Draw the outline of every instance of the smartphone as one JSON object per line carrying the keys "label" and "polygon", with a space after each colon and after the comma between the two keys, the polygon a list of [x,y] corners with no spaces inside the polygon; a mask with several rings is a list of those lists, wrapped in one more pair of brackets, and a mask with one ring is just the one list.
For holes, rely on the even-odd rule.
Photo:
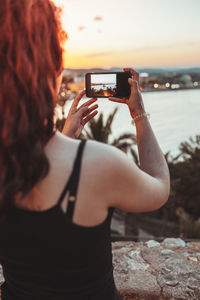
{"label": "smartphone", "polygon": [[128,78],[132,78],[131,73],[127,72],[106,72],[102,73],[88,73],[85,75],[86,87],[86,96],[89,97],[96,98],[94,97],[103,98],[112,97],[125,98],[129,98],[131,90],[128,82]]}

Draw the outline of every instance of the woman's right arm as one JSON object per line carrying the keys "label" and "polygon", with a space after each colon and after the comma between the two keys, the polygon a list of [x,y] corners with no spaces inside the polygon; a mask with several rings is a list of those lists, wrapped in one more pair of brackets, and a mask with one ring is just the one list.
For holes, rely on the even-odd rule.
{"label": "woman's right arm", "polygon": [[[150,123],[146,117],[140,117],[135,122],[136,128],[138,152],[139,153],[140,169],[121,151],[113,147],[111,151],[113,152],[110,158],[109,174],[110,178],[109,197],[109,205],[128,211],[139,212],[151,211],[159,208],[168,200],[170,189],[170,180],[168,167],[166,161],[153,132]],[[127,71],[131,72],[134,79],[129,81],[131,88],[131,95],[129,99],[124,99],[110,98],[111,101],[120,102],[124,101],[129,107],[130,113],[133,118],[145,112],[141,94],[139,90],[139,77],[138,73],[131,69],[124,69]]]}

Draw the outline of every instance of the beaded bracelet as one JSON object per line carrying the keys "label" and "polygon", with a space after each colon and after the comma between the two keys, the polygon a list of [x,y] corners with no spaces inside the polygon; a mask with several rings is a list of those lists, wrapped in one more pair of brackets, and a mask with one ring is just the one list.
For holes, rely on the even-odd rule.
{"label": "beaded bracelet", "polygon": [[135,121],[138,119],[145,117],[147,117],[149,119],[150,118],[150,114],[148,113],[143,113],[136,116],[136,117],[132,119],[132,124],[135,125]]}

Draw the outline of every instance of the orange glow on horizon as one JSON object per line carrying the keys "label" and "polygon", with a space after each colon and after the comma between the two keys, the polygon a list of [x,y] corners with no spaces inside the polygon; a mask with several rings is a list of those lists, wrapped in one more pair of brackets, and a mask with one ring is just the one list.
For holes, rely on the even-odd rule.
{"label": "orange glow on horizon", "polygon": [[193,65],[200,64],[199,48],[193,49],[194,48],[189,49],[186,47],[181,49],[177,48],[164,49],[161,51],[160,49],[152,51],[145,50],[139,51],[130,51],[126,50],[121,52],[112,53],[107,55],[94,57],[90,57],[84,53],[80,53],[64,51],[63,56],[64,67],[67,68],[102,68],[120,67],[122,68],[127,66],[144,67],[153,67],[172,66]]}

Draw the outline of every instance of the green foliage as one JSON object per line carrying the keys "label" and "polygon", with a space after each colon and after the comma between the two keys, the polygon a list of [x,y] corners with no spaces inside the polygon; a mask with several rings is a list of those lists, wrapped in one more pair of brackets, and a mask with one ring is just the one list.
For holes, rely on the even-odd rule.
{"label": "green foliage", "polygon": [[176,157],[172,157],[169,152],[165,154],[165,157],[169,167],[171,179],[171,190],[169,199],[165,205],[158,210],[151,212],[140,214],[133,214],[133,219],[136,220],[137,225],[134,225],[155,236],[179,236],[183,238],[200,238],[200,136],[196,136],[195,138],[191,138],[187,141],[181,143],[179,148],[180,152]]}
{"label": "green foliage", "polygon": [[199,135],[193,138],[190,137],[188,141],[182,142],[179,147],[180,152],[178,156],[174,157],[171,157],[169,151],[165,156],[169,167],[171,179],[171,193],[168,201],[157,213],[157,217],[162,218],[163,215],[167,216],[168,221],[172,221],[176,222],[176,226],[178,230],[180,236],[184,237],[193,238],[200,238],[200,137]]}
{"label": "green foliage", "polygon": [[180,153],[179,157],[170,162],[169,163],[169,167],[171,176],[172,188],[176,196],[176,201],[178,205],[182,207],[190,214],[195,218],[198,218],[200,215],[200,136],[196,136],[195,138],[191,138],[187,141],[180,144]]}
{"label": "green foliage", "polygon": [[103,113],[100,113],[98,118],[90,120],[88,126],[89,124],[89,133],[85,128],[84,130],[86,138],[92,139],[98,141],[105,143],[108,143],[109,136],[111,133],[112,132],[111,127],[113,120],[118,109],[116,107],[115,110],[109,115],[107,120],[104,126]]}

